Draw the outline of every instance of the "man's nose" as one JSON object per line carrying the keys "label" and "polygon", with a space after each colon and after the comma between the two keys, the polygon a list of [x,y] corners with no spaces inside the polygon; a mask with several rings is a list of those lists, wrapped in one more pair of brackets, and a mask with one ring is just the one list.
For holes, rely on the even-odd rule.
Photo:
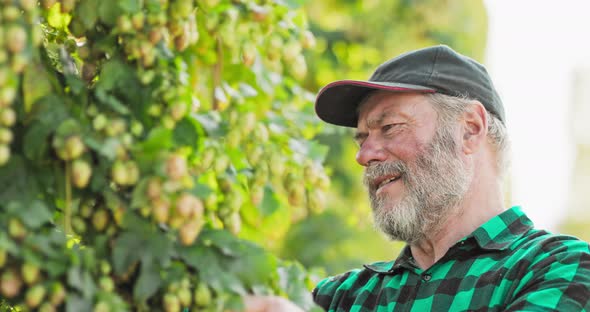
{"label": "man's nose", "polygon": [[380,162],[385,161],[387,156],[386,152],[381,144],[376,140],[372,138],[367,138],[362,144],[359,150],[356,155],[356,161],[361,165],[367,167],[373,162]]}

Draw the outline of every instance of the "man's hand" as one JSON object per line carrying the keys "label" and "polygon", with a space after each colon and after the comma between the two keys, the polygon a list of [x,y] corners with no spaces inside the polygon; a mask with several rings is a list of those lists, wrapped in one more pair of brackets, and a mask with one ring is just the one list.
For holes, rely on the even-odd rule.
{"label": "man's hand", "polygon": [[304,311],[293,303],[284,298],[276,296],[248,296],[244,298],[245,310],[247,312],[302,312]]}

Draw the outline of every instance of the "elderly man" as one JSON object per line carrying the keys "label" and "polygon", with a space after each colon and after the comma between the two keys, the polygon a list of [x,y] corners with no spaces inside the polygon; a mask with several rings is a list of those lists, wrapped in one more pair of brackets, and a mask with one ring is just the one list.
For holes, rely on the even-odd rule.
{"label": "elderly man", "polygon": [[[590,250],[588,244],[573,237],[552,234],[536,229],[520,207],[504,209],[501,182],[506,168],[508,148],[503,105],[485,68],[479,63],[444,46],[435,46],[403,54],[381,65],[367,81],[338,81],[328,85],[320,91],[316,101],[316,112],[322,120],[337,125],[356,128],[355,138],[359,146],[356,161],[365,168],[364,181],[368,190],[376,225],[391,239],[404,241],[408,244],[395,261],[374,263],[319,282],[313,293],[315,302],[328,311],[590,311]],[[290,311],[286,302],[275,299],[265,307],[270,311]],[[265,300],[253,298],[259,304]]]}

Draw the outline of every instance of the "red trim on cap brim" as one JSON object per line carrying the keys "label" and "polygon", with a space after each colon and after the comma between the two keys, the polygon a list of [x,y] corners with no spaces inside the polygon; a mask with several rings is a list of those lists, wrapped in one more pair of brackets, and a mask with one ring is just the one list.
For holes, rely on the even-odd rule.
{"label": "red trim on cap brim", "polygon": [[352,80],[340,80],[330,83],[320,90],[316,98],[317,98],[328,89],[336,86],[347,85],[353,85],[358,86],[378,89],[382,90],[397,91],[412,91],[426,93],[436,93],[437,90],[421,86],[412,86],[408,85],[408,87],[394,86],[390,86],[384,85],[380,83],[376,83],[364,81]]}

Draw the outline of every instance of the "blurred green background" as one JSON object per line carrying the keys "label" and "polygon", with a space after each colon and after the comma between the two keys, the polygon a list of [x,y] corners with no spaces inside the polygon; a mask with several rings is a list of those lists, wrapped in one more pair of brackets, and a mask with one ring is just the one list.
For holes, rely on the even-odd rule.
{"label": "blurred green background", "polygon": [[[406,51],[436,44],[445,44],[482,62],[486,45],[487,17],[483,0],[345,0],[325,0],[321,1],[309,1],[304,5],[311,30],[316,35],[317,43],[315,50],[306,54],[308,73],[305,83],[307,89],[315,92],[331,81],[342,79],[366,79],[379,64]],[[330,148],[326,163],[332,179],[331,193],[326,201],[327,207],[323,213],[305,219],[292,226],[280,246],[274,248],[281,258],[300,260],[307,268],[318,268],[322,275],[340,273],[374,261],[394,259],[404,244],[397,242],[390,242],[377,231],[373,229],[371,212],[362,180],[362,167],[355,163],[356,147],[352,139],[352,131],[327,125],[319,140]]]}

